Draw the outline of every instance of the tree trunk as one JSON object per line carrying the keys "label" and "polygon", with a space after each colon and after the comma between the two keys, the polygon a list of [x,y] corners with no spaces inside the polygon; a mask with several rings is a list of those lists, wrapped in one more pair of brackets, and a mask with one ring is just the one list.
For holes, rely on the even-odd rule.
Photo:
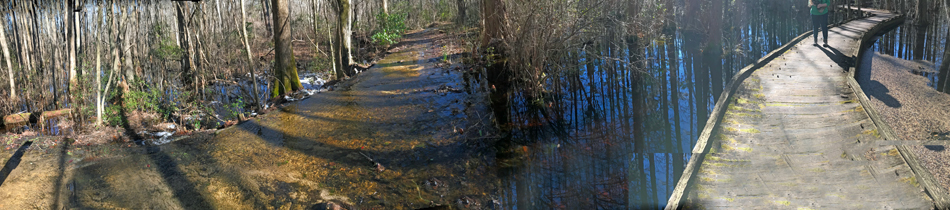
{"label": "tree trunk", "polygon": [[281,95],[292,93],[300,89],[301,85],[297,73],[296,65],[291,43],[291,28],[289,18],[289,7],[288,0],[272,0],[274,27],[275,63],[275,73],[276,79],[274,82],[274,88],[271,95],[275,98]]}
{"label": "tree trunk", "polygon": [[9,84],[10,92],[10,99],[13,100],[17,99],[15,88],[14,75],[12,65],[11,57],[8,49],[4,26],[3,23],[5,21],[0,21],[0,47],[2,47],[2,51],[4,58],[6,62],[6,66],[8,71]]}
{"label": "tree trunk", "polygon": [[499,47],[491,43],[499,41],[504,39],[503,34],[503,28],[507,19],[504,2],[501,0],[482,0],[482,22],[483,28],[481,36],[481,45],[482,49],[488,49],[488,47]]}
{"label": "tree trunk", "polygon": [[325,23],[327,27],[327,33],[329,40],[330,54],[331,64],[335,75],[338,80],[345,78],[345,72],[341,71],[343,70],[337,66],[339,58],[334,46],[335,42],[334,41],[334,37],[331,33],[331,27],[329,21],[330,19],[329,14],[326,9],[324,14],[327,21]]}
{"label": "tree trunk", "polygon": [[77,13],[72,11],[77,9],[74,4],[75,0],[71,0],[68,6],[67,12],[70,16],[70,21],[66,21],[68,28],[68,33],[69,63],[69,86],[68,90],[71,97],[79,93],[74,93],[74,91],[77,92],[78,81],[76,73],[76,52],[77,44],[76,46],[77,29],[75,24],[71,24],[77,20]]}
{"label": "tree trunk", "polygon": [[[493,89],[490,94],[491,106],[497,123],[501,125],[506,125],[508,121],[509,100],[508,96],[509,82],[509,76],[507,68],[505,49],[501,43],[504,38],[503,33],[506,17],[505,8],[502,0],[482,0],[482,20],[483,30],[481,36],[481,49],[493,54],[499,58],[486,69],[486,79]],[[502,126],[502,130],[506,132],[509,128],[506,126]]]}
{"label": "tree trunk", "polygon": [[262,10],[262,19],[265,25],[265,31],[268,32],[272,31],[271,22],[267,18],[271,16],[270,11],[270,9],[267,3],[267,0],[261,0]]}
{"label": "tree trunk", "polygon": [[723,1],[709,1],[708,14],[706,21],[709,28],[706,32],[707,37],[706,42],[707,46],[703,51],[707,64],[708,71],[711,78],[710,82],[712,91],[713,101],[718,100],[724,87],[723,80],[723,76],[722,56],[723,52],[722,47],[722,39],[723,33],[722,29],[723,15]]}
{"label": "tree trunk", "polygon": [[947,41],[945,41],[946,44],[942,63],[939,68],[940,68],[938,79],[938,83],[937,90],[943,92],[950,93],[950,82],[947,81],[950,80],[950,29],[947,32]]}
{"label": "tree trunk", "polygon": [[382,0],[382,7],[384,14],[389,14],[388,5],[388,0]]}
{"label": "tree trunk", "polygon": [[349,0],[338,0],[338,16],[337,39],[337,63],[344,75],[345,76],[349,76],[353,75],[352,66],[355,62],[351,53],[352,44],[351,40],[352,28],[352,8]]}
{"label": "tree trunk", "polygon": [[254,94],[254,101],[258,107],[261,107],[261,104],[259,100],[260,94],[258,90],[259,88],[257,83],[256,70],[256,66],[252,56],[252,52],[250,46],[247,33],[246,25],[247,21],[244,0],[240,0],[241,13],[242,21],[239,26],[242,32],[243,42],[245,46],[246,53],[248,61],[248,66],[251,70],[251,78],[253,86]]}
{"label": "tree trunk", "polygon": [[458,0],[456,1],[457,7],[457,17],[456,21],[458,25],[463,25],[466,17],[466,12],[465,1],[463,0]]}
{"label": "tree trunk", "polygon": [[189,36],[188,29],[185,18],[185,13],[188,7],[187,7],[186,3],[180,1],[176,2],[178,31],[179,45],[182,50],[181,61],[181,67],[183,72],[181,77],[182,85],[188,89],[194,88],[196,83],[195,75],[195,65],[191,58],[192,52],[189,41]]}

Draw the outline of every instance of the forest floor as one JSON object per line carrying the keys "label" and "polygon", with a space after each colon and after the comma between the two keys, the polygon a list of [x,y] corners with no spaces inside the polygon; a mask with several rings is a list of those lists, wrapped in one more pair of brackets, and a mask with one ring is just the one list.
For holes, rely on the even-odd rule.
{"label": "forest floor", "polygon": [[[905,140],[950,140],[950,94],[940,92],[928,85],[931,81],[927,77],[921,76],[925,73],[936,74],[933,64],[905,60],[888,55],[877,53],[866,53],[862,61],[864,66],[871,66],[860,71],[859,82],[876,110],[894,131],[899,138]],[[930,145],[926,146],[911,146],[912,150],[916,153],[923,166],[930,171],[944,188],[950,188],[950,152],[944,145]]]}
{"label": "forest floor", "polygon": [[335,84],[332,91],[318,93],[305,100],[286,104],[277,110],[224,129],[175,133],[186,137],[168,139],[171,143],[145,146],[118,140],[125,137],[117,128],[81,135],[46,136],[27,133],[0,135],[0,162],[5,164],[0,173],[0,209],[51,209],[74,208],[115,209],[309,209],[332,203],[364,209],[412,209],[440,206],[453,206],[460,209],[483,209],[496,205],[500,186],[491,139],[496,132],[490,117],[485,88],[473,82],[471,68],[459,62],[466,57],[464,36],[475,36],[473,30],[460,30],[448,24],[410,32],[402,42],[390,48],[388,55],[375,66],[355,77]]}

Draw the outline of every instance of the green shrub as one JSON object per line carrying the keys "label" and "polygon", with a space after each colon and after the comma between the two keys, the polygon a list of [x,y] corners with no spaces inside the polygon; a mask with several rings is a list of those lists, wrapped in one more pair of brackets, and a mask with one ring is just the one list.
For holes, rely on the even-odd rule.
{"label": "green shrub", "polygon": [[376,19],[379,24],[376,29],[371,38],[374,43],[384,45],[389,45],[397,43],[401,37],[401,34],[406,30],[405,21],[406,15],[398,13],[386,14],[381,12],[376,15]]}

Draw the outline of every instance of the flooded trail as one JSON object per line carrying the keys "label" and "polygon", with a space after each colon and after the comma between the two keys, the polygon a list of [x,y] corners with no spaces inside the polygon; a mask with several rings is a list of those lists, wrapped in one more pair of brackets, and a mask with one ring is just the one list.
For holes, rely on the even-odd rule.
{"label": "flooded trail", "polygon": [[[412,209],[439,206],[452,206],[463,209],[485,209],[496,203],[499,182],[494,164],[494,156],[489,141],[492,126],[488,106],[481,103],[484,93],[466,91],[461,66],[440,60],[448,57],[443,46],[454,40],[437,29],[431,28],[406,35],[405,41],[394,47],[390,55],[353,79],[338,83],[332,91],[315,94],[308,99],[290,104],[260,117],[217,132],[198,133],[192,138],[157,146],[110,145],[79,147],[60,144],[45,150],[28,149],[20,163],[0,189],[1,209],[63,208],[132,209],[309,209],[330,201],[363,209]],[[12,150],[3,154],[4,161],[11,157]]]}

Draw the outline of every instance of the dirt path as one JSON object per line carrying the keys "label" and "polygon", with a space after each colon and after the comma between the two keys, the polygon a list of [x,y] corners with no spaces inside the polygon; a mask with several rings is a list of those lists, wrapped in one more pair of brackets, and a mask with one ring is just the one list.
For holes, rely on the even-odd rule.
{"label": "dirt path", "polygon": [[[377,65],[351,80],[337,84],[334,91],[319,93],[306,100],[283,107],[279,110],[221,131],[216,135],[210,133],[160,146],[142,147],[127,145],[82,146],[61,144],[47,145],[48,149],[27,149],[21,162],[0,187],[0,209],[46,209],[66,206],[74,208],[123,209],[307,209],[328,201],[353,205],[363,209],[411,209],[443,205],[478,209],[492,205],[499,185],[492,165],[494,156],[483,137],[493,132],[482,128],[490,127],[488,108],[481,104],[483,93],[466,93],[462,74],[456,67],[439,61],[453,49],[454,38],[434,28],[413,32]],[[12,155],[14,150],[7,150],[2,157],[5,163]]]}

